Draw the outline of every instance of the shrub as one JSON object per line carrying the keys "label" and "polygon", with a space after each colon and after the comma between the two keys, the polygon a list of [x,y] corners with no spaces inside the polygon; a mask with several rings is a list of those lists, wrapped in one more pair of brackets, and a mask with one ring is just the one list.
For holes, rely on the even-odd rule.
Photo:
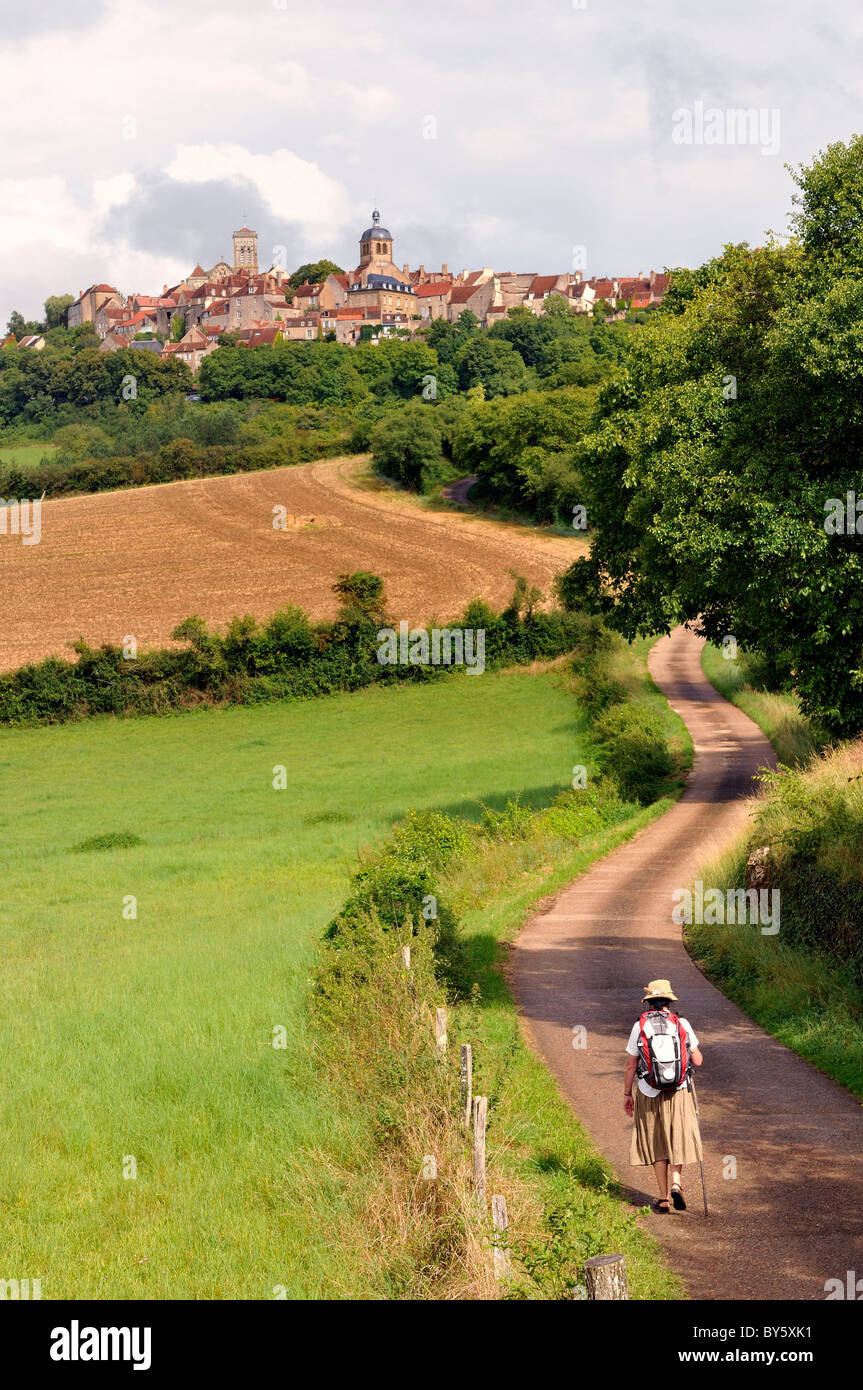
{"label": "shrub", "polygon": [[442,431],[435,418],[435,410],[431,405],[412,402],[398,412],[385,417],[370,433],[370,443],[376,467],[380,472],[413,490],[422,489],[424,471],[430,476],[443,466],[442,445]]}
{"label": "shrub", "polygon": [[633,703],[615,705],[605,710],[595,721],[595,729],[604,745],[606,756],[625,796],[647,804],[659,795],[663,781],[669,777],[674,765],[662,719],[643,705]]}

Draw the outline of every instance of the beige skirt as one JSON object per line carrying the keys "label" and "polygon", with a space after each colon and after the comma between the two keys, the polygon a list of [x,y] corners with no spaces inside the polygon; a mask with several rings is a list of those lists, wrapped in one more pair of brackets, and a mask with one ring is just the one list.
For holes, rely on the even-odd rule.
{"label": "beige skirt", "polygon": [[636,1085],[633,1092],[635,1105],[630,1157],[630,1166],[645,1166],[664,1159],[675,1166],[702,1160],[701,1138],[692,1093],[687,1089],[664,1093],[652,1098],[644,1095]]}

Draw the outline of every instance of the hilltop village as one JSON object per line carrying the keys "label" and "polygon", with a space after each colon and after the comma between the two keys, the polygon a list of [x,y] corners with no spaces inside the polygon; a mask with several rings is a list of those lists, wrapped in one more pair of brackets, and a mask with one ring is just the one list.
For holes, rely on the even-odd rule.
{"label": "hilltop village", "polygon": [[[576,314],[590,314],[600,302],[610,318],[661,304],[668,285],[669,275],[652,271],[647,275],[584,278],[580,270],[544,275],[531,272],[499,271],[489,267],[452,273],[446,264],[435,270],[395,263],[393,238],[376,209],[359,242],[359,264],[349,272],[331,272],[316,282],[292,285],[288,271],[278,266],[260,269],[257,233],[245,225],[233,233],[233,263],[221,260],[207,270],[198,264],[182,282],[163,286],[161,294],[124,294],[108,283],[98,283],[81,292],[68,310],[68,327],[92,324],[105,352],[133,345],[159,353],[164,360],[175,355],[196,373],[202,360],[224,339],[249,346],[273,343],[277,338],[306,341],[321,338],[347,345],[392,336],[407,337],[435,318],[454,320],[469,310],[482,327],[492,326],[518,307],[538,314],[549,296],[560,296]],[[42,347],[39,335],[31,335],[17,346]]]}

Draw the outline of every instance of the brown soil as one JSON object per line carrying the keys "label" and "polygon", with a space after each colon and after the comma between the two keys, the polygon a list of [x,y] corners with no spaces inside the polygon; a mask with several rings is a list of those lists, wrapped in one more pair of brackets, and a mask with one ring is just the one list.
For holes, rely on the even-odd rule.
{"label": "brown soil", "polygon": [[[333,617],[338,604],[331,587],[338,573],[366,568],[384,577],[390,614],[397,620],[453,619],[475,595],[501,606],[511,594],[513,569],[548,593],[553,577],[573,560],[581,543],[531,528],[478,519],[449,509],[434,512],[412,497],[381,487],[367,477],[367,461],[355,458],[330,460],[298,467],[44,502],[41,544],[24,547],[18,537],[0,536],[0,585],[4,607],[0,623],[0,670],[55,654],[68,655],[68,643],[83,635],[90,643],[118,642],[133,634],[141,649],[165,643],[178,622],[192,613],[222,627],[232,616],[248,613],[261,620],[291,602],[317,619]],[[286,508],[286,530],[273,530],[273,507]]]}
{"label": "brown soil", "polygon": [[[825,1282],[859,1268],[863,1225],[863,1110],[854,1097],[758,1027],[704,978],[682,944],[681,929],[671,921],[672,893],[697,879],[711,859],[745,830],[754,771],[761,765],[775,765],[772,749],[753,722],[719,695],[701,672],[701,641],[681,627],[653,647],[649,664],[654,680],[689,727],[695,746],[694,765],[684,796],[670,811],[577,879],[523,929],[514,954],[515,989],[529,1039],[549,1065],[568,1101],[614,1166],[633,1201],[642,1207],[657,1195],[652,1169],[628,1166],[631,1123],[623,1113],[624,1047],[648,980],[669,978],[705,1054],[698,1084],[710,1216],[704,1219],[698,1166],[688,1166],[683,1175],[689,1210],[684,1213],[646,1218],[696,1300],[824,1300]],[[587,1050],[573,1050],[573,1026],[587,1027]]]}

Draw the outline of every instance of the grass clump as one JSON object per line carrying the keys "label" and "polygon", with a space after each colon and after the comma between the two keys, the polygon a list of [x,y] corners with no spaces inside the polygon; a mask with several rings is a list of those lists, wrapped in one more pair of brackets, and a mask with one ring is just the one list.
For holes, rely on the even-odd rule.
{"label": "grass clump", "polygon": [[768,845],[765,885],[780,892],[781,925],[777,936],[764,936],[757,926],[693,925],[686,936],[689,948],[709,977],[759,1023],[794,1050],[863,1099],[863,740],[831,750],[804,769],[783,768],[764,777],[750,834],[710,870],[710,882],[722,888],[745,886],[748,853],[757,846]]}
{"label": "grass clump", "polygon": [[136,834],[125,832],[110,832],[91,836],[73,847],[73,852],[80,853],[108,851],[116,849],[129,848],[142,845],[146,842]]}

